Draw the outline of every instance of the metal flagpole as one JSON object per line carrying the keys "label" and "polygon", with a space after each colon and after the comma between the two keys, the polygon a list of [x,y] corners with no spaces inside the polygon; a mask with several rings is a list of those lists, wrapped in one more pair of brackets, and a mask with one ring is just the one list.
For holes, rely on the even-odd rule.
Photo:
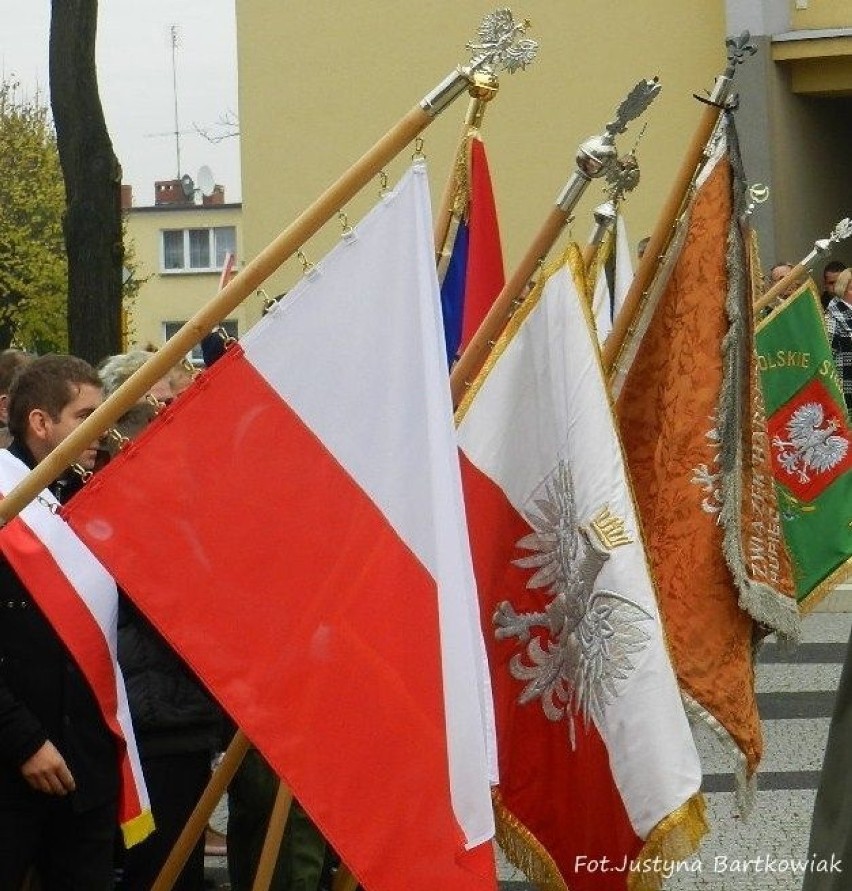
{"label": "metal flagpole", "polygon": [[834,245],[840,241],[852,236],[852,219],[844,218],[836,226],[829,238],[816,241],[813,250],[804,258],[783,278],[774,285],[761,297],[754,302],[755,313],[771,305],[778,299],[784,296],[789,289],[799,284],[812,272],[817,260],[823,260],[833,249]]}
{"label": "metal flagpole", "polygon": [[576,169],[564,187],[532,243],[500,293],[474,336],[454,367],[450,378],[453,404],[458,405],[466,389],[484,362],[496,338],[503,329],[515,303],[520,299],[541,261],[553,246],[592,179],[606,175],[616,162],[615,136],[625,131],[628,123],[643,113],[661,90],[659,82],[655,79],[639,81],[619,107],[614,120],[607,124],[603,133],[590,138],[579,147],[576,157]]}
{"label": "metal flagpole", "polygon": [[[628,154],[618,158],[616,163],[606,175],[608,185],[608,200],[594,209],[593,214],[595,226],[588,243],[583,250],[584,269],[588,273],[596,261],[596,257],[608,235],[614,232],[621,204],[627,194],[635,189],[640,180],[640,171],[636,153],[636,144]],[[647,123],[642,131],[644,133]]]}
{"label": "metal flagpole", "polygon": [[728,100],[736,67],[744,61],[746,54],[754,54],[756,47],[749,43],[750,35],[746,30],[737,38],[727,38],[728,64],[723,74],[718,77],[709,99],[702,100],[706,105],[677,174],[673,185],[635,274],[621,311],[603,348],[602,357],[605,372],[611,377],[637,313],[660,264],[671,237],[675,223],[680,213],[708,143]]}
{"label": "metal flagpole", "polygon": [[468,87],[477,71],[488,65],[512,72],[529,64],[538,49],[535,41],[524,37],[527,23],[516,24],[509,9],[499,9],[483,18],[476,40],[467,46],[475,55],[467,65],[458,67],[416,105],[237,275],[86,420],[46,457],[0,504],[0,526],[15,516],[45,488],[70,467],[90,443],[96,440],[197,344],[346,204]]}

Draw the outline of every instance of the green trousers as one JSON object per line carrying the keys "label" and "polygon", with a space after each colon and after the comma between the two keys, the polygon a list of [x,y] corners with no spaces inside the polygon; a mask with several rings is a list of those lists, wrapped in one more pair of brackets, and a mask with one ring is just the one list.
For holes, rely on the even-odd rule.
{"label": "green trousers", "polygon": [[[277,777],[256,749],[250,749],[229,787],[229,810],[227,836],[228,868],[232,891],[251,891],[279,782]],[[325,840],[296,800],[293,800],[269,891],[318,891],[326,850]]]}

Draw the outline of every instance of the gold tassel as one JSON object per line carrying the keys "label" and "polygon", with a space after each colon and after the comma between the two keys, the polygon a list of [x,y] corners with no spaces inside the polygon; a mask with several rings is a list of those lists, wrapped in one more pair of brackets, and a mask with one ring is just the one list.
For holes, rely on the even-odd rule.
{"label": "gold tassel", "polygon": [[522,871],[530,882],[541,891],[570,891],[555,862],[537,838],[508,810],[503,802],[498,789],[492,789],[492,798],[496,827],[496,841],[511,864]]}
{"label": "gold tassel", "polygon": [[811,611],[829,594],[838,586],[852,578],[852,557],[836,569],[809,593],[799,604],[800,613],[805,616]]}
{"label": "gold tassel", "polygon": [[659,891],[662,887],[663,879],[670,875],[675,863],[685,860],[695,853],[701,840],[708,830],[705,802],[701,793],[697,793],[692,798],[657,824],[648,837],[640,853],[632,863],[628,881],[628,891]]}

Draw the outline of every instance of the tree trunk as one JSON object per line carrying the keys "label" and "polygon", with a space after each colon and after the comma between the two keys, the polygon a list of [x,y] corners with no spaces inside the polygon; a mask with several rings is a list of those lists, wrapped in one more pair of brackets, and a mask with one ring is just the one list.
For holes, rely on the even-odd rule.
{"label": "tree trunk", "polygon": [[121,349],[122,241],[120,190],[121,172],[107,129],[99,96],[95,63],[95,46],[98,0],[51,0],[50,79],[51,103],[66,194],[65,241],[68,258],[68,312],[69,352],[94,363]]}

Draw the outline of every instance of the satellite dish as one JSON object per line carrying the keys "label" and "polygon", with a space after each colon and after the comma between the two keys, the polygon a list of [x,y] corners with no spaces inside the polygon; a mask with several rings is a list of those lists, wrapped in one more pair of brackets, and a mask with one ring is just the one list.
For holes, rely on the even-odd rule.
{"label": "satellite dish", "polygon": [[199,168],[197,178],[200,191],[204,197],[209,197],[214,193],[216,184],[212,171],[209,166],[204,165]]}
{"label": "satellite dish", "polygon": [[180,180],[181,187],[185,197],[189,199],[193,197],[195,190],[194,182],[189,174],[184,174]]}

